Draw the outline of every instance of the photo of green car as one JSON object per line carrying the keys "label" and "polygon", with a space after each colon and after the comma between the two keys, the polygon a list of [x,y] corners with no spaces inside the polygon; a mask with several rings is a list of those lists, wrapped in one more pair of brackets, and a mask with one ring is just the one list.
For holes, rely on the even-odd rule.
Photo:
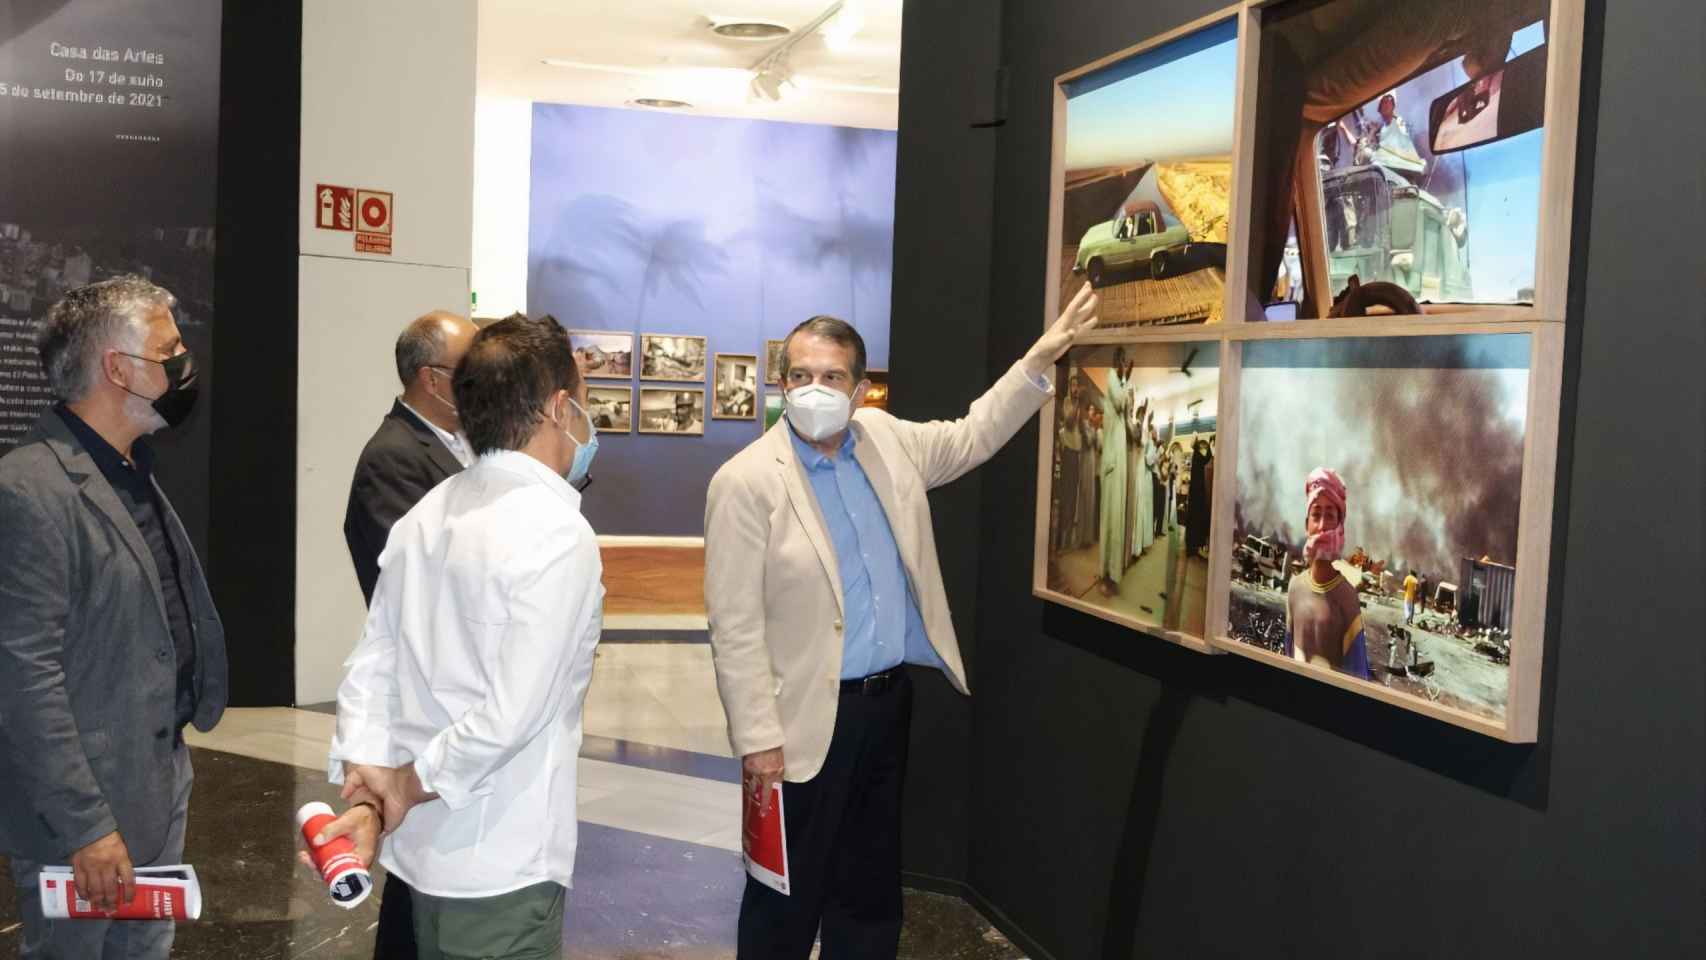
{"label": "photo of green car", "polygon": [[1065,133],[1060,172],[1057,294],[1063,304],[1087,283],[1100,293],[1100,326],[1106,330],[1145,326],[1220,322],[1225,310],[1225,268],[1233,171],[1232,148],[1236,93],[1237,21],[1229,19],[1065,82]]}
{"label": "photo of green car", "polygon": [[1109,274],[1133,270],[1140,277],[1159,279],[1165,275],[1171,254],[1181,253],[1191,237],[1183,225],[1166,226],[1158,206],[1149,201],[1136,201],[1123,206],[1117,218],[1091,226],[1080,240],[1073,271],[1087,277],[1092,286],[1100,288]]}

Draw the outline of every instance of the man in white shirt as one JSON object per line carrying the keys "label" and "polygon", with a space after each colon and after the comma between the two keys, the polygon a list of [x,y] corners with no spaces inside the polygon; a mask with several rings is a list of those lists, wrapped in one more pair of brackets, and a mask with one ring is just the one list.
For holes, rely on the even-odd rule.
{"label": "man in white shirt", "polygon": [[581,712],[602,624],[601,564],[593,531],[581,513],[578,490],[598,445],[568,337],[555,322],[508,318],[478,332],[452,379],[463,430],[478,458],[471,467],[433,488],[391,531],[363,636],[345,666],[328,774],[350,796],[364,789],[381,799],[389,838],[379,862],[411,887],[419,957],[560,957],[565,889],[571,880],[576,843],[576,762],[582,737]]}

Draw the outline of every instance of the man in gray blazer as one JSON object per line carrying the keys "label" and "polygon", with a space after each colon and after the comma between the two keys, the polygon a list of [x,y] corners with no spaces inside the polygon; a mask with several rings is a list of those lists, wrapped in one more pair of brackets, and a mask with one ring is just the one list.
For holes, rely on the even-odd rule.
{"label": "man in gray blazer", "polygon": [[66,958],[167,958],[174,933],[172,923],[45,920],[36,886],[42,866],[70,862],[79,892],[99,908],[112,909],[133,895],[133,867],[181,862],[192,773],[182,727],[213,728],[227,703],[227,665],[222,629],[199,562],[178,517],[154,480],[146,434],[183,422],[194,402],[197,374],[172,317],[173,295],[138,277],[120,277],[73,290],[49,311],[38,345],[49,382],[61,402],[44,413],[22,445],[0,459],[0,784],[0,849],[10,857],[24,932],[23,957]]}

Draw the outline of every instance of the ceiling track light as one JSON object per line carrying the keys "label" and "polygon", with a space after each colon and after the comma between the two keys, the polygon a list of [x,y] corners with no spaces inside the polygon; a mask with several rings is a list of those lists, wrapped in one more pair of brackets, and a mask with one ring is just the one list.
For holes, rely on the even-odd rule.
{"label": "ceiling track light", "polygon": [[750,89],[754,98],[776,102],[781,101],[795,87],[792,71],[785,55],[778,59],[771,58],[766,60],[765,65],[755,70],[750,81]]}
{"label": "ceiling track light", "polygon": [[[851,20],[843,25],[839,20],[836,44],[843,43],[862,23],[861,0],[836,0],[817,16],[772,48],[751,67],[752,79],[750,86],[755,98],[776,101],[783,99],[786,90],[798,87],[788,62],[790,52],[807,37],[819,31],[845,13]],[[826,32],[826,42],[830,39]]]}

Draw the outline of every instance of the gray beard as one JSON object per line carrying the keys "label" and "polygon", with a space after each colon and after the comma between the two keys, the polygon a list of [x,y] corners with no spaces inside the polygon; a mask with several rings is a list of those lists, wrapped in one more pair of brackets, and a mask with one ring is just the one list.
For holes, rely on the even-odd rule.
{"label": "gray beard", "polygon": [[165,420],[152,406],[152,402],[134,394],[126,394],[123,410],[126,417],[132,424],[140,428],[144,435],[155,433],[167,427]]}

